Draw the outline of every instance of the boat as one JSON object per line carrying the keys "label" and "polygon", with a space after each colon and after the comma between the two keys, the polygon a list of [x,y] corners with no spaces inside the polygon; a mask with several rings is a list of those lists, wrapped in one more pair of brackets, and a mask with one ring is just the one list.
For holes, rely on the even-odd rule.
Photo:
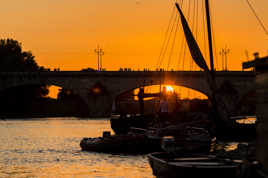
{"label": "boat", "polygon": [[130,131],[131,127],[141,128],[144,129],[148,128],[149,124],[153,121],[155,117],[154,114],[150,114],[146,115],[112,115],[110,119],[110,123],[111,127],[115,134],[119,135],[123,134],[127,134]]}
{"label": "boat", "polygon": [[209,47],[210,61],[210,70],[193,35],[186,19],[178,3],[175,4],[178,11],[180,15],[184,33],[192,58],[197,65],[204,71],[208,85],[211,91],[212,97],[211,96],[212,110],[212,115],[211,119],[212,119],[215,125],[216,137],[220,139],[228,139],[232,138],[237,139],[242,139],[246,138],[251,139],[255,139],[256,135],[256,123],[251,124],[239,123],[234,120],[230,119],[231,113],[228,108],[229,103],[225,100],[225,96],[219,91],[221,89],[217,85],[214,66],[213,57],[213,51],[211,30],[209,0],[205,0],[206,13],[207,25],[207,30]]}
{"label": "boat", "polygon": [[[140,87],[137,95],[131,95],[132,97],[136,96],[138,97],[139,107],[139,114],[126,114],[125,112],[115,115],[112,114],[111,118],[110,119],[110,124],[112,129],[115,133],[116,134],[128,134],[128,131],[129,133],[131,127],[140,128],[144,129],[148,128],[155,118],[155,114],[153,113],[149,114],[145,114],[144,111],[144,98],[154,97],[158,97],[162,94],[158,93],[144,93],[144,88],[142,87]],[[116,107],[115,104],[113,106],[116,111]]]}
{"label": "boat", "polygon": [[151,139],[149,138],[144,134],[132,134],[116,135],[104,134],[106,133],[105,131],[102,137],[88,138],[83,138],[80,143],[80,148],[81,146],[82,151],[87,151],[104,153],[117,154],[147,154],[151,152],[160,151],[161,151],[161,146],[160,148],[159,140],[155,139]]}
{"label": "boat", "polygon": [[198,155],[182,154],[179,156],[175,157],[164,152],[155,152],[157,153],[152,153],[148,155],[148,159],[154,175],[158,178],[195,178],[199,177],[210,178],[236,178],[239,174],[239,170],[240,164],[230,160],[231,159],[218,159],[214,156],[206,155]]}
{"label": "boat", "polygon": [[[153,113],[145,114],[144,111],[144,99],[147,98],[164,98],[168,95],[166,87],[163,87],[163,88],[162,92],[161,90],[157,93],[144,93],[144,88],[142,87],[141,86],[137,95],[131,95],[133,98],[133,96],[137,96],[138,97],[139,109],[139,114],[126,114],[125,111],[120,113],[122,114],[113,115],[113,113],[110,119],[110,123],[111,127],[115,133],[116,134],[127,134],[130,130],[131,127],[141,128],[143,129],[147,129],[157,121],[159,125],[160,124],[163,125],[162,121],[169,121],[173,119],[173,120],[178,118],[178,117],[177,113],[168,113],[168,112],[160,116],[161,112],[157,113]],[[161,84],[160,87],[161,89]]]}
{"label": "boat", "polygon": [[[236,164],[234,161],[223,159],[217,159],[208,155],[202,156],[190,155],[186,155],[183,153],[176,152],[176,154],[172,154],[172,151],[168,151],[163,153],[153,153],[148,155],[149,162],[155,176],[160,178],[165,177],[173,178],[177,177],[188,178],[194,177],[219,178],[232,178],[239,176],[239,169],[240,164]],[[247,135],[248,129],[249,127],[230,119],[226,104],[222,95],[218,91],[214,69],[213,62],[213,54],[211,30],[209,4],[209,0],[205,0],[207,24],[209,46],[210,62],[210,70],[191,31],[187,21],[178,3],[174,3],[180,15],[182,25],[185,37],[192,57],[194,61],[200,68],[204,70],[205,75],[210,89],[212,94],[211,100],[213,109],[212,116],[216,129],[216,137],[224,136],[229,135],[233,137],[235,136],[235,133],[244,131],[245,135]],[[253,132],[256,130],[252,127]]]}
{"label": "boat", "polygon": [[211,147],[211,141],[212,139],[209,134],[208,131],[202,128],[192,127],[187,126],[178,130],[176,131],[180,133],[180,135],[176,134],[176,136],[167,136],[162,138],[161,148],[165,151],[170,154],[176,155],[183,152],[184,153],[207,153],[210,151]]}
{"label": "boat", "polygon": [[[147,129],[137,128],[131,127],[129,134],[112,135],[108,132],[104,132],[102,137],[87,138],[83,138],[80,143],[81,151],[89,151],[106,153],[117,154],[146,154],[158,151],[166,151],[172,154],[175,154],[179,152],[209,152],[211,143],[211,139],[208,132],[205,129],[185,126],[187,127],[181,127],[175,128],[177,133],[176,136],[172,136],[164,137],[158,134],[161,132],[159,129]],[[180,135],[177,134],[180,133]]]}

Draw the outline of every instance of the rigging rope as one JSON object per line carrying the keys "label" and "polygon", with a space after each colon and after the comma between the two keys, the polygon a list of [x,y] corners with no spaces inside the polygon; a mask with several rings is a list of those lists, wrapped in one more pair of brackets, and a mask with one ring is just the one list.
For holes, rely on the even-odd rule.
{"label": "rigging rope", "polygon": [[[180,70],[180,67],[181,66],[181,70],[183,70],[183,66],[184,64],[182,59],[184,58],[182,57],[184,54],[185,50],[182,50],[186,48],[185,47],[186,42],[184,37],[182,33],[181,32],[182,36],[180,46],[179,54],[178,59],[179,59],[177,65],[178,70]],[[180,65],[180,63],[181,61],[182,64]]]}
{"label": "rigging rope", "polygon": [[[184,68],[183,65],[184,67],[184,61],[182,56],[186,54],[183,53],[185,53],[185,49],[186,41],[184,37],[183,32],[179,34],[181,34],[181,40],[179,53],[177,66],[179,71],[181,65],[182,69],[181,70],[185,69]],[[181,6],[183,9],[183,0]],[[182,63],[180,66],[180,62]]]}
{"label": "rigging rope", "polygon": [[254,15],[263,29],[266,34],[267,36],[268,34],[268,32],[263,23],[257,14],[254,8],[249,1],[250,0],[246,0],[247,3]]}
{"label": "rigging rope", "polygon": [[[185,62],[186,64],[185,60],[187,60],[186,55],[186,50],[188,49],[189,50],[187,47],[186,41],[185,39],[185,42],[184,51],[185,49],[184,53],[183,64],[184,62],[183,69],[184,70],[185,70],[184,68],[185,66]],[[188,6],[187,18],[189,19],[190,17],[191,6],[191,2],[189,0],[188,3],[189,1]]]}
{"label": "rigging rope", "polygon": [[[197,0],[197,10],[196,15],[197,13],[196,18],[196,35],[198,41],[199,26],[199,1]],[[194,62],[194,69],[192,70],[196,70],[197,68],[197,66]]]}
{"label": "rigging rope", "polygon": [[169,33],[173,17],[174,17],[175,11],[175,7],[173,7],[172,13],[170,18],[169,21],[168,27],[165,33],[164,40],[161,48],[159,57],[157,63],[156,68],[160,68],[159,67],[162,62],[161,62],[163,54],[163,50],[164,51],[167,40],[167,37]]}
{"label": "rigging rope", "polygon": [[169,58],[167,68],[168,71],[169,69],[169,65],[170,67],[171,60],[173,53],[174,48],[176,40],[177,33],[178,29],[179,21],[179,17],[177,14],[175,21],[174,20],[176,27],[174,33],[174,37],[172,42]]}
{"label": "rigging rope", "polygon": [[[211,24],[212,38],[213,41],[212,41],[214,48],[214,55],[216,66],[213,67],[216,69],[220,68],[218,66],[219,61],[218,63],[218,60],[217,50],[216,43],[216,39],[214,30],[213,19],[213,15],[211,18]],[[212,10],[210,9],[209,9],[210,11]],[[211,15],[211,12],[210,13]]]}
{"label": "rigging rope", "polygon": [[[196,39],[198,42],[198,24],[199,26],[198,19],[199,10],[198,7],[198,0],[195,0],[195,4],[196,8],[195,13],[196,14],[195,18],[194,22],[195,20],[195,26],[196,30],[195,33]],[[192,62],[192,71],[195,71],[197,66],[195,64],[193,60],[191,60]]]}
{"label": "rigging rope", "polygon": [[204,53],[205,57],[204,55],[205,59],[207,59],[207,52],[206,43],[207,45],[206,40],[207,38],[206,33],[205,18],[205,10],[204,3],[202,3],[202,15],[203,19],[202,17],[203,28],[204,42]]}
{"label": "rigging rope", "polygon": [[170,43],[169,44],[173,31],[174,31],[174,27],[176,23],[176,21],[178,14],[176,13],[174,20],[172,25],[171,30],[168,37],[167,43],[164,50],[162,57],[161,61],[160,59],[160,65],[159,63],[160,67],[165,57],[165,55],[167,51],[168,47]]}
{"label": "rigging rope", "polygon": [[[192,23],[192,32],[194,36],[195,26],[195,20],[196,6],[196,1],[194,0],[193,6],[193,10]],[[192,71],[193,63],[193,61],[190,56],[189,61],[189,71]]]}
{"label": "rigging rope", "polygon": [[159,66],[161,66],[166,54],[168,50],[168,47],[170,43],[170,40],[172,36],[174,29],[174,27],[176,23],[176,19],[178,15],[177,13],[176,13],[172,24],[170,32],[168,36],[166,45],[164,49],[162,57],[160,61]]}

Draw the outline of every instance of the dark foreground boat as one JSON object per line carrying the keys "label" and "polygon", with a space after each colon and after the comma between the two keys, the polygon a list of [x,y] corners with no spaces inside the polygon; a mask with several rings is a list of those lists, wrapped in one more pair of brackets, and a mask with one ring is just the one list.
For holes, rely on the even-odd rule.
{"label": "dark foreground boat", "polygon": [[116,154],[147,154],[151,152],[160,151],[161,149],[159,142],[159,140],[155,139],[148,138],[146,135],[140,134],[128,134],[126,135],[118,135],[106,136],[94,138],[83,138],[80,143],[80,146],[83,151],[90,151],[107,153]]}
{"label": "dark foreground boat", "polygon": [[236,141],[251,141],[256,139],[256,119],[255,117],[255,121],[251,121],[244,117],[245,118],[240,117],[242,118],[231,118],[227,121],[229,122],[219,122],[217,125],[216,135],[217,139],[221,140]]}
{"label": "dark foreground boat", "polygon": [[212,140],[207,130],[203,129],[204,128],[190,127],[186,126],[186,127],[180,130],[179,130],[181,134],[176,136],[173,136],[163,137],[162,141],[161,148],[168,153],[175,155],[178,153],[184,152],[191,153],[195,152],[196,153],[202,153],[206,152],[207,154],[210,150],[211,146],[211,140]]}
{"label": "dark foreground boat", "polygon": [[239,174],[239,170],[240,164],[227,159],[228,160],[223,159],[219,160],[214,157],[208,156],[197,156],[185,155],[177,157],[171,156],[163,152],[153,153],[148,155],[149,162],[152,169],[154,175],[158,178],[195,178],[199,177],[210,178],[236,178]]}
{"label": "dark foreground boat", "polygon": [[154,115],[152,114],[148,115],[138,115],[134,116],[128,115],[123,116],[121,115],[112,115],[111,119],[110,120],[111,127],[115,133],[116,134],[118,135],[123,134],[127,134],[130,130],[131,127],[141,128],[145,129],[149,127],[148,126],[154,119]]}

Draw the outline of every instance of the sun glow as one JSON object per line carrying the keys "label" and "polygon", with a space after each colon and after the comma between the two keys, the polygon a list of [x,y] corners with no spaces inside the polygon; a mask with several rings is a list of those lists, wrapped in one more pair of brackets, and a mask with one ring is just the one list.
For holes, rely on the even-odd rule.
{"label": "sun glow", "polygon": [[168,92],[174,92],[174,88],[171,86],[166,86],[167,93]]}

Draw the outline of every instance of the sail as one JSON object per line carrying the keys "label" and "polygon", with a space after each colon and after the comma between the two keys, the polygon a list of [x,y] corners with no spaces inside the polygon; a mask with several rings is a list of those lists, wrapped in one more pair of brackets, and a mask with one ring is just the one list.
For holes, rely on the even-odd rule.
{"label": "sail", "polygon": [[201,68],[207,72],[209,72],[209,70],[205,60],[195,39],[184,16],[184,15],[180,8],[178,4],[176,2],[176,6],[180,14],[182,24],[184,32],[189,49],[192,57],[196,64]]}
{"label": "sail", "polygon": [[192,57],[196,64],[205,71],[208,84],[212,92],[212,100],[213,104],[217,110],[222,120],[227,120],[228,116],[228,112],[226,109],[226,105],[224,101],[224,99],[217,91],[217,85],[212,73],[210,72],[205,60],[199,47],[191,31],[182,11],[177,3],[175,4],[180,14],[182,24],[187,43]]}

